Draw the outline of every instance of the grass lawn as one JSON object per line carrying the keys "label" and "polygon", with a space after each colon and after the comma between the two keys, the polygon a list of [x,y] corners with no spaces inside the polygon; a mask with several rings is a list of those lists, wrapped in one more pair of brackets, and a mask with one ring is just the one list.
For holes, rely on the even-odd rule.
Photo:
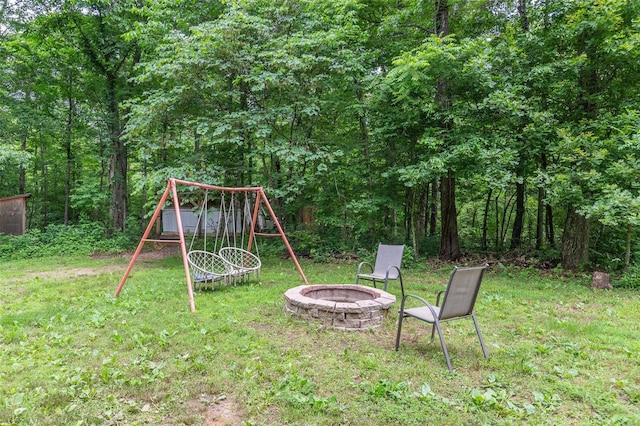
{"label": "grass lawn", "polygon": [[[484,360],[470,319],[446,324],[445,335],[455,372],[449,373],[437,339],[429,343],[430,329],[414,320],[406,320],[399,353],[393,350],[398,315],[393,307],[379,330],[364,332],[336,331],[283,314],[283,292],[302,283],[291,261],[263,259],[262,281],[195,293],[196,313],[190,312],[181,258],[138,261],[118,299],[113,296],[129,259],[41,259],[0,264],[0,425],[36,425],[147,424],[170,425],[513,425],[640,425],[640,325],[639,292],[621,290],[607,291],[589,289],[589,277],[570,279],[543,275],[538,271],[492,267],[487,273],[475,308],[491,358]],[[403,270],[406,287],[432,301],[446,282],[451,266],[434,270],[423,266]],[[301,262],[310,283],[353,283],[356,263],[317,264]],[[399,288],[392,283],[389,291],[399,296]]]}

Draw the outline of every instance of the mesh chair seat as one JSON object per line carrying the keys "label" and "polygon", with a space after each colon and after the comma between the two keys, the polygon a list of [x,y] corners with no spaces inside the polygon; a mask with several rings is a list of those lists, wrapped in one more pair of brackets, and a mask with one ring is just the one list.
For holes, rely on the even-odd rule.
{"label": "mesh chair seat", "polygon": [[431,306],[432,310],[426,307],[421,307],[405,309],[404,312],[405,316],[410,316],[415,318],[426,322],[433,323],[439,314],[440,308],[436,306]]}

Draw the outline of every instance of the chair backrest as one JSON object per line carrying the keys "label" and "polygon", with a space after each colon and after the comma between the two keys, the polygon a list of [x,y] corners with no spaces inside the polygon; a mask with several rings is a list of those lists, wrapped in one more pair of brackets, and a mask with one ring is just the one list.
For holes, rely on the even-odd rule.
{"label": "chair backrest", "polygon": [[[402,261],[403,253],[405,245],[395,245],[379,244],[374,267],[374,274],[385,275],[390,266],[394,266],[400,269]],[[398,279],[398,271],[394,267],[389,273],[389,279]]]}
{"label": "chair backrest", "polygon": [[440,320],[448,319],[470,315],[473,311],[475,303],[482,280],[484,272],[488,265],[482,265],[484,266],[459,268],[455,267],[450,276],[449,282],[440,308]]}

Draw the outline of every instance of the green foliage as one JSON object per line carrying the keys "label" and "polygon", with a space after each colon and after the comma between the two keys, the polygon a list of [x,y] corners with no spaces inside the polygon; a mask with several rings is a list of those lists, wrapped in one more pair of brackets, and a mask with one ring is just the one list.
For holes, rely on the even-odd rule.
{"label": "green foliage", "polygon": [[314,257],[321,253],[327,252],[326,247],[322,242],[322,240],[318,234],[312,231],[298,230],[288,234],[287,238],[295,252],[305,256],[309,256]]}
{"label": "green foliage", "polygon": [[381,380],[375,384],[369,383],[363,383],[362,386],[368,396],[369,396],[373,399],[383,399],[387,398],[400,401],[406,399],[410,399],[413,395],[407,383],[403,381],[393,383],[386,380]]}
{"label": "green foliage", "polygon": [[612,285],[616,288],[623,288],[636,290],[640,290],[640,265],[636,264],[632,264],[628,269],[624,271],[620,274],[618,279],[613,278]]}
{"label": "green foliage", "polygon": [[301,377],[298,374],[294,373],[285,376],[274,385],[270,397],[284,402],[294,408],[301,409],[309,408],[313,412],[326,413],[335,410],[340,410],[340,407],[335,396],[325,397],[319,396],[314,393],[317,387],[313,382]]}
{"label": "green foliage", "polygon": [[[437,256],[443,239],[426,226],[443,218],[438,182],[443,175],[456,180],[458,235],[466,251],[503,253],[511,246],[519,252],[555,255],[561,238],[592,242],[588,267],[625,263],[636,254],[638,219],[638,120],[640,85],[640,12],[636,2],[625,0],[574,0],[563,2],[483,2],[436,2],[448,12],[435,17],[435,4],[425,2],[280,0],[140,2],[31,1],[3,3],[0,42],[0,196],[29,192],[29,225],[44,229],[48,224],[74,223],[83,218],[106,224],[117,210],[120,218],[149,215],[169,176],[227,186],[262,185],[299,250],[319,260],[333,253],[354,253],[383,241],[411,242],[423,254]],[[562,226],[568,209],[598,224],[584,235]],[[314,230],[299,231],[300,208],[317,208]],[[437,34],[433,24],[446,15],[448,31]]]}
{"label": "green foliage", "polygon": [[46,257],[60,255],[87,255],[95,253],[116,253],[131,248],[135,243],[140,229],[131,230],[129,234],[117,233],[108,238],[105,228],[95,222],[86,222],[75,225],[49,225],[44,230],[34,229],[28,231],[22,236],[13,236],[0,234],[0,259],[4,260],[15,259]]}
{"label": "green foliage", "polygon": [[0,145],[0,165],[4,169],[7,165],[22,167],[26,167],[31,159],[31,156],[26,152],[17,150],[9,146],[4,145]]}

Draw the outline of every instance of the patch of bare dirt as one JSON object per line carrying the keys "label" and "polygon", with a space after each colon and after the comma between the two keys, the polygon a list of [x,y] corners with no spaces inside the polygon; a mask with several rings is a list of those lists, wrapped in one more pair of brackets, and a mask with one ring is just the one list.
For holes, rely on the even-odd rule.
{"label": "patch of bare dirt", "polygon": [[111,265],[104,265],[94,268],[64,268],[51,270],[47,271],[29,272],[17,277],[5,280],[6,283],[12,283],[37,279],[43,280],[70,279],[78,278],[88,276],[92,276],[114,272],[124,272],[126,265],[115,264]]}
{"label": "patch of bare dirt", "polygon": [[[65,279],[63,278],[71,279],[89,276],[94,276],[107,273],[115,273],[122,274],[126,269],[135,252],[130,250],[129,252],[114,254],[97,254],[92,256],[93,259],[113,259],[122,258],[127,262],[105,265],[101,265],[94,267],[70,268],[62,268],[45,271],[28,272],[20,276],[6,280],[5,283],[13,283],[23,281],[37,279],[46,280]],[[170,257],[180,255],[180,248],[178,244],[164,244],[155,249],[142,251],[135,262],[161,260]]]}
{"label": "patch of bare dirt", "polygon": [[[180,255],[180,245],[175,243],[156,243],[152,244],[146,244],[143,250],[138,257],[138,260],[159,260],[174,256]],[[133,257],[135,251],[128,251],[128,252],[116,254],[111,254],[97,253],[92,256],[93,259],[125,258],[129,260]]]}
{"label": "patch of bare dirt", "polygon": [[205,418],[203,426],[233,426],[241,424],[244,419],[232,400],[226,397],[222,398],[217,398],[210,395],[202,395],[196,400],[189,402],[190,409],[196,412],[203,414]]}

